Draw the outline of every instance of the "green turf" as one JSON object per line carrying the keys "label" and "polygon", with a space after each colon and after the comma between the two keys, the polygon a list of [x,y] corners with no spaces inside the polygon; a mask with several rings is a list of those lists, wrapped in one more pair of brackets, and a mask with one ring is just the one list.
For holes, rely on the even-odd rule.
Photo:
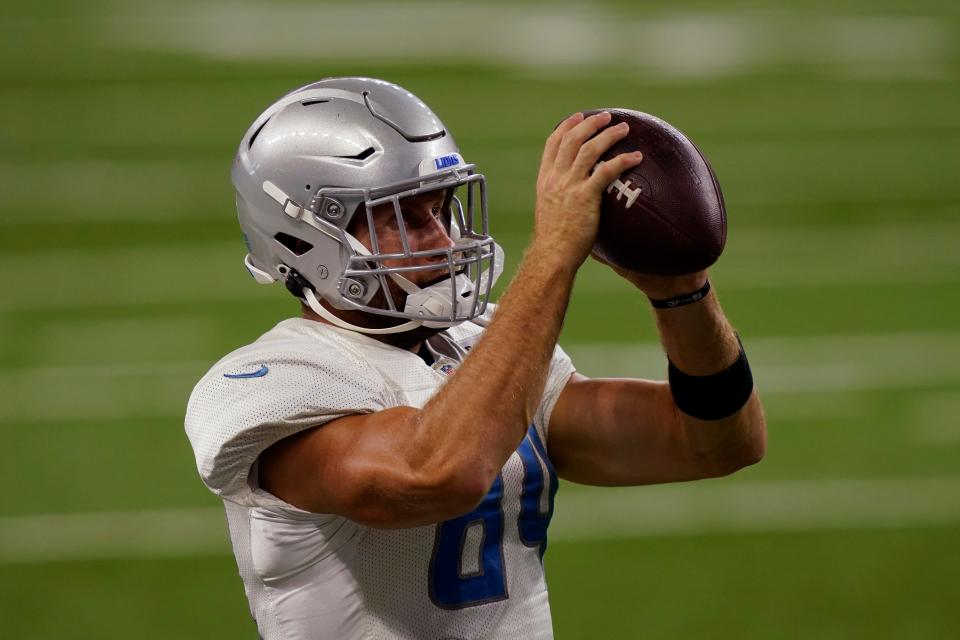
{"label": "green turf", "polygon": [[256,629],[248,611],[241,583],[232,557],[211,557],[64,563],[4,567],[0,590],[4,604],[4,636],[34,640],[57,638],[73,640],[142,638],[146,639],[195,638],[256,638]]}
{"label": "green turf", "polygon": [[[960,572],[956,553],[934,558],[926,549],[949,547],[960,531],[953,527],[902,532],[893,531],[664,538],[650,538],[641,542],[553,543],[547,557],[555,629],[559,640],[617,637],[659,639],[700,636],[755,639],[780,638],[951,638],[960,624],[953,591],[941,588]],[[24,640],[52,638],[96,638],[255,637],[230,558],[202,558],[62,563],[5,567],[0,592],[6,607],[18,613],[5,619],[5,633]],[[912,597],[890,601],[889,584],[894,584]],[[913,563],[890,563],[891,556],[917,558]]]}
{"label": "green turf", "polygon": [[[561,117],[577,109],[623,104],[662,115],[691,135],[711,159],[723,185],[730,215],[729,247],[712,274],[723,304],[747,344],[787,345],[756,353],[754,364],[759,383],[790,381],[783,373],[813,366],[804,383],[814,383],[821,363],[882,383],[801,390],[777,389],[766,395],[771,445],[765,462],[722,483],[956,476],[960,463],[960,250],[960,12],[953,1],[832,0],[806,3],[684,0],[666,5],[643,2],[647,15],[663,18],[695,11],[773,20],[778,25],[824,20],[853,41],[850,18],[871,19],[875,66],[867,58],[847,69],[816,48],[728,75],[674,78],[616,64],[544,70],[482,60],[228,59],[118,45],[113,28],[144,23],[159,29],[188,4],[42,1],[0,8],[0,436],[6,456],[0,468],[1,516],[217,506],[198,480],[181,422],[186,396],[207,365],[297,310],[283,290],[258,287],[245,275],[228,171],[240,135],[262,107],[291,87],[330,74],[386,76],[422,96],[447,122],[468,158],[480,164],[489,183],[493,230],[508,251],[507,276],[516,268],[530,227],[537,163],[543,139]],[[616,541],[551,542],[547,565],[558,638],[951,638],[960,635],[956,525],[931,528],[905,523],[893,529],[677,536]],[[225,556],[0,564],[0,636],[15,638],[255,638],[233,560]],[[654,341],[656,336],[643,298],[597,264],[580,273],[561,341],[570,347]],[[637,2],[603,2],[608,10],[637,14]],[[892,24],[916,29],[880,38]]]}
{"label": "green turf", "polygon": [[723,637],[749,639],[785,639],[951,638],[960,626],[960,616],[955,605],[956,591],[948,587],[960,570],[956,554],[934,555],[928,550],[948,548],[958,532],[956,527],[905,532],[890,531],[765,535],[761,536],[654,538],[636,542],[604,542],[554,545],[548,553],[547,569],[550,580],[562,587],[550,589],[557,639],[620,638],[644,638],[652,640],[683,637]]}

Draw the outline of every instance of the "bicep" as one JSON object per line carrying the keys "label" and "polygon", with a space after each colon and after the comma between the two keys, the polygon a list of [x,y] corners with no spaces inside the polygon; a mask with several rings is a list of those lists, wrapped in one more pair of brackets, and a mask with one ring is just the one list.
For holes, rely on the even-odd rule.
{"label": "bicep", "polygon": [[435,521],[445,515],[443,500],[431,494],[435,489],[422,470],[410,467],[405,451],[417,410],[410,407],[397,407],[373,413],[343,417],[283,439],[265,450],[259,457],[258,473],[261,487],[282,500],[307,511],[341,515],[370,526],[392,527],[409,526]]}
{"label": "bicep", "polygon": [[394,407],[373,413],[340,418],[281,440],[260,455],[258,469],[260,486],[282,500],[307,511],[340,515],[368,526],[382,528],[413,527],[442,521],[469,511],[490,487],[485,485],[479,494],[473,476],[436,458],[420,433],[420,411],[411,407]]}
{"label": "bicep", "polygon": [[363,449],[370,448],[387,418],[395,418],[398,422],[404,419],[403,409],[392,409],[372,414],[361,414],[342,417],[282,439],[260,454],[258,468],[260,486],[277,497],[299,508],[320,513],[340,513],[350,500],[350,490],[357,486],[356,470],[350,468],[351,452],[358,448]]}
{"label": "bicep", "polygon": [[696,479],[711,475],[688,445],[683,425],[666,382],[635,379],[592,379],[575,374],[566,385],[558,400],[550,419],[548,443],[550,457],[561,477],[578,483],[609,486],[649,484]]}

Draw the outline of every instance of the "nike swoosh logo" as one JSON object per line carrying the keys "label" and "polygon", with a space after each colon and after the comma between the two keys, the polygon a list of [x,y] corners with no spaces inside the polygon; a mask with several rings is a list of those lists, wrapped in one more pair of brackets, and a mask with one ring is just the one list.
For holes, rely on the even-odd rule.
{"label": "nike swoosh logo", "polygon": [[253,372],[230,374],[223,374],[225,378],[236,379],[245,379],[263,377],[270,371],[266,365],[261,365],[260,369]]}

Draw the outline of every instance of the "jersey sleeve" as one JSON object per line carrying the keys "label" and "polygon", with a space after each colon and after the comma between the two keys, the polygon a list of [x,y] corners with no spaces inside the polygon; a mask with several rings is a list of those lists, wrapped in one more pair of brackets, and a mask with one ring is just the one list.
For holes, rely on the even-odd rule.
{"label": "jersey sleeve", "polygon": [[548,435],[548,425],[554,407],[570,376],[576,371],[571,359],[560,346],[556,344],[550,364],[542,399],[534,418],[534,422],[545,442]]}
{"label": "jersey sleeve", "polygon": [[293,508],[259,487],[255,465],[260,454],[275,442],[303,430],[352,414],[370,413],[384,409],[382,380],[373,374],[365,363],[340,353],[307,358],[299,349],[288,353],[252,353],[226,358],[211,369],[195,387],[188,403],[184,428],[193,447],[199,473],[206,486],[218,496],[245,506]]}

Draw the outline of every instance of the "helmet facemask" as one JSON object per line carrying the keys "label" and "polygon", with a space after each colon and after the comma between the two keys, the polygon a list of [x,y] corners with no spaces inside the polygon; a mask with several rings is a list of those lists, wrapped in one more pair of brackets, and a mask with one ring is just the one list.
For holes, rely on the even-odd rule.
{"label": "helmet facemask", "polygon": [[[336,325],[365,333],[396,333],[421,327],[442,328],[456,325],[484,313],[492,286],[503,269],[503,254],[490,235],[484,176],[474,173],[474,165],[462,165],[429,175],[371,189],[343,189],[328,187],[318,189],[306,208],[292,202],[273,185],[264,185],[264,190],[279,201],[283,198],[284,210],[300,207],[300,221],[339,241],[346,252],[345,266],[336,288],[338,295],[318,297],[311,286],[304,286],[302,298],[315,313]],[[414,249],[409,222],[402,213],[405,199],[440,191],[445,194],[442,210],[444,228],[452,243],[450,247]],[[350,310],[407,321],[387,328],[360,327],[345,322],[320,303],[321,298],[337,309]],[[382,230],[378,233],[375,209],[390,206],[399,242],[389,239],[390,246],[384,246]],[[437,276],[421,287],[410,280],[410,274],[429,271]],[[359,227],[366,231],[367,246],[352,234]],[[455,192],[459,189],[466,198],[466,206]],[[291,270],[290,276],[305,280],[300,273]]]}
{"label": "helmet facemask", "polygon": [[[353,246],[355,253],[348,261],[341,293],[355,310],[422,322],[427,326],[449,326],[475,317],[484,312],[491,287],[502,266],[488,228],[485,187],[482,175],[473,174],[456,181],[456,186],[462,186],[467,200],[466,208],[456,193],[449,179],[398,185],[371,194],[357,214],[364,216],[363,226],[368,235],[368,247]],[[440,219],[451,246],[420,249],[413,247],[411,221],[402,213],[406,199],[438,192],[444,193]],[[357,302],[349,289],[351,284],[375,279],[379,286],[378,306]],[[384,241],[374,218],[375,208],[389,206],[393,232]],[[427,271],[432,277],[419,286],[410,280]]]}

